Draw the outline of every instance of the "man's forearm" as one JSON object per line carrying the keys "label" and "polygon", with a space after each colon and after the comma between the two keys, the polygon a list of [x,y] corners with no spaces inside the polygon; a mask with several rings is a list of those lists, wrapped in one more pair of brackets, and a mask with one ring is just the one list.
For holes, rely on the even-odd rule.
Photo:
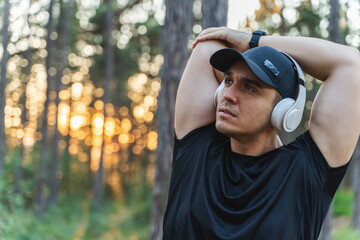
{"label": "man's forearm", "polygon": [[[324,81],[337,72],[341,72],[340,76],[345,72],[352,72],[356,73],[360,67],[360,55],[357,49],[334,43],[320,39],[305,37],[275,36],[262,36],[259,42],[259,46],[269,46],[287,53],[297,61],[305,72],[320,80]],[[224,42],[230,47],[234,48],[241,52],[243,52],[249,49],[249,43],[251,38],[250,34],[235,30],[223,27],[218,28],[212,28],[206,29],[200,33],[194,41],[193,48],[200,42],[211,40],[220,40]]]}
{"label": "man's forearm", "polygon": [[320,80],[324,81],[334,72],[339,68],[344,66],[359,65],[359,52],[357,49],[334,43],[325,40],[313,38],[301,37],[265,36],[267,37],[260,37],[259,46],[270,46],[274,48],[287,53],[297,61],[305,72]]}

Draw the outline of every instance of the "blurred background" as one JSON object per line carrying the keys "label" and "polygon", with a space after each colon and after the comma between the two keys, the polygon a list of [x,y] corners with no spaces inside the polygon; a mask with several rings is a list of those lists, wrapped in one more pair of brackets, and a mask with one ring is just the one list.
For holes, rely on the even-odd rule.
{"label": "blurred background", "polygon": [[[226,26],[250,33],[256,29],[266,30],[269,34],[316,37],[358,48],[360,44],[360,0],[195,0],[191,1],[175,0],[1,0],[0,5],[1,48],[0,88],[0,239],[75,239],[128,239],[132,240],[149,239],[161,239],[163,213],[166,205],[171,167],[174,104],[177,86],[187,60],[191,52],[191,44],[196,35],[207,27]],[[360,239],[360,146],[358,146],[346,176],[336,195],[319,239]],[[321,83],[308,75],[306,86],[308,93],[304,118],[300,128],[292,134],[280,134],[286,144],[307,128],[307,122],[313,99]]]}

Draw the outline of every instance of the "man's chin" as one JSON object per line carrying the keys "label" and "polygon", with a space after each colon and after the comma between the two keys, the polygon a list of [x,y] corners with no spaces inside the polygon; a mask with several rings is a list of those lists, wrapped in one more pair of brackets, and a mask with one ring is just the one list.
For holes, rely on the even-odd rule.
{"label": "man's chin", "polygon": [[215,125],[218,132],[219,132],[228,136],[231,136],[233,132],[234,129],[228,124],[225,123],[220,120],[221,121],[216,121],[216,125]]}

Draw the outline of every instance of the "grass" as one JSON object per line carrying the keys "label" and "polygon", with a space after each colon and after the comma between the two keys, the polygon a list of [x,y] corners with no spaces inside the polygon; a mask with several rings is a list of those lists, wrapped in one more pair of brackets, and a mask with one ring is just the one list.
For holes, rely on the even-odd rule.
{"label": "grass", "polygon": [[346,227],[336,228],[336,226],[333,227],[335,227],[333,230],[332,237],[333,235],[333,240],[359,240],[360,238],[360,231],[355,231],[349,227],[348,226]]}
{"label": "grass", "polygon": [[148,239],[148,227],[150,206],[150,202],[151,196],[134,202],[124,202],[117,200],[109,200],[105,201],[102,207],[97,209],[91,207],[91,199],[82,199],[78,197],[68,197],[60,201],[58,206],[49,208],[47,212],[37,219],[31,210],[19,210],[11,212],[4,212],[0,213],[0,239],[5,240],[85,240],[97,239],[102,240],[124,239],[137,240],[143,240]]}
{"label": "grass", "polygon": [[334,195],[333,208],[333,214],[334,218],[341,219],[343,223],[340,226],[335,224],[340,221],[333,221],[333,233],[332,231],[333,240],[360,240],[360,231],[356,231],[350,227],[353,208],[354,195],[353,191],[347,190],[340,190]]}

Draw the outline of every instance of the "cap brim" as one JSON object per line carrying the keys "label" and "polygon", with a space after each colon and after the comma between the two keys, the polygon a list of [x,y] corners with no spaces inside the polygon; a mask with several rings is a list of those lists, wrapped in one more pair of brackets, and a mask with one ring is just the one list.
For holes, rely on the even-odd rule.
{"label": "cap brim", "polygon": [[243,54],[236,50],[231,48],[225,48],[219,50],[212,55],[210,59],[210,64],[216,69],[222,72],[229,70],[232,65],[236,62],[241,60],[245,61],[255,76],[265,83],[272,87],[276,88],[276,86],[273,82],[263,70],[254,62]]}

